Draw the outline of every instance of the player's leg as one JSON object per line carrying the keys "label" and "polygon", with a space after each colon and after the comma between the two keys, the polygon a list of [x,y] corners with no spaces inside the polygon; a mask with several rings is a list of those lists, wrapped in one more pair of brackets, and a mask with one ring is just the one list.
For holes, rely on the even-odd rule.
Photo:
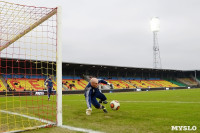
{"label": "player's leg", "polygon": [[100,103],[104,102],[102,103],[106,104],[109,102],[106,101],[107,99],[105,95],[99,91],[96,91],[95,93],[95,97],[100,99],[99,102]]}
{"label": "player's leg", "polygon": [[91,97],[87,97],[85,96],[87,107],[86,111],[86,115],[91,115],[92,111],[91,104]]}
{"label": "player's leg", "polygon": [[103,113],[107,113],[107,111],[105,107],[98,102],[95,96],[92,96],[91,99],[92,104],[95,108],[100,109],[101,109],[105,112]]}
{"label": "player's leg", "polygon": [[47,88],[47,93],[48,99],[49,101],[49,88]]}
{"label": "player's leg", "polygon": [[86,104],[87,104],[86,115],[91,115],[92,111],[91,104],[91,98],[90,94],[87,94],[92,92],[90,91],[86,91],[84,95],[85,96]]}
{"label": "player's leg", "polygon": [[52,91],[52,88],[48,88],[48,100],[50,100],[50,96]]}

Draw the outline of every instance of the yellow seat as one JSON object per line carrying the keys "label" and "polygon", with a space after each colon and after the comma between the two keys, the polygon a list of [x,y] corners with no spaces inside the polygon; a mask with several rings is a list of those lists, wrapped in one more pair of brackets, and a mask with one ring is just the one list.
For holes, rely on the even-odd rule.
{"label": "yellow seat", "polygon": [[3,83],[1,79],[0,80],[0,91],[6,90],[5,91],[7,90]]}
{"label": "yellow seat", "polygon": [[[86,86],[88,83],[86,80],[82,79],[77,79],[79,80],[75,79],[77,80],[71,79],[63,79],[62,82],[63,80],[63,85],[64,85],[68,88],[72,90],[83,90]],[[74,86],[70,87],[70,84],[74,84]]]}

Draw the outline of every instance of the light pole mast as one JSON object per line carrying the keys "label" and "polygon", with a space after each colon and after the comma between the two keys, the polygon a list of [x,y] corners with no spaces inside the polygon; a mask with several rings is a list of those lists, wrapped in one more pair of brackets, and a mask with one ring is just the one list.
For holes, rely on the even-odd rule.
{"label": "light pole mast", "polygon": [[160,22],[159,18],[155,17],[151,19],[151,30],[153,33],[153,68],[157,69],[158,68],[162,68],[161,59],[160,54],[158,41],[157,34],[159,32],[160,28]]}

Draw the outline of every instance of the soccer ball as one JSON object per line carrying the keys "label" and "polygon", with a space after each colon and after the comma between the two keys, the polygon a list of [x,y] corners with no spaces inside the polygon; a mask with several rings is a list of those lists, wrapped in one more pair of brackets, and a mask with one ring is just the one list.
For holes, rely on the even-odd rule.
{"label": "soccer ball", "polygon": [[111,100],[110,106],[112,110],[118,110],[120,108],[120,104],[117,100],[113,100],[112,102]]}

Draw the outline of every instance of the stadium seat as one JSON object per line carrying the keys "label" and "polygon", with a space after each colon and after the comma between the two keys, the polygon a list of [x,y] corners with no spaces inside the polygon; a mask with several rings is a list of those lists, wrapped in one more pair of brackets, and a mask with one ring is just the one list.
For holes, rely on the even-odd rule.
{"label": "stadium seat", "polygon": [[8,78],[7,83],[13,91],[14,89],[17,91],[25,91],[23,90],[30,91],[35,90],[35,91],[39,90],[43,90],[45,88],[44,85],[44,79],[24,79],[19,78],[15,79],[9,79]]}
{"label": "stadium seat", "polygon": [[86,80],[82,79],[63,79],[62,82],[63,80],[63,85],[66,87],[71,90],[83,90],[86,86],[88,83]]}
{"label": "stadium seat", "polygon": [[185,84],[189,86],[197,86],[198,85],[197,81],[196,81],[191,78],[177,78],[177,82],[178,81]]}
{"label": "stadium seat", "polygon": [[0,91],[4,91],[5,90],[6,91],[7,90],[1,79],[0,80]]}
{"label": "stadium seat", "polygon": [[119,80],[105,80],[108,81],[110,84],[111,82],[114,86],[114,89],[119,89],[132,88],[136,88],[134,86],[129,83],[125,82],[127,81]]}

